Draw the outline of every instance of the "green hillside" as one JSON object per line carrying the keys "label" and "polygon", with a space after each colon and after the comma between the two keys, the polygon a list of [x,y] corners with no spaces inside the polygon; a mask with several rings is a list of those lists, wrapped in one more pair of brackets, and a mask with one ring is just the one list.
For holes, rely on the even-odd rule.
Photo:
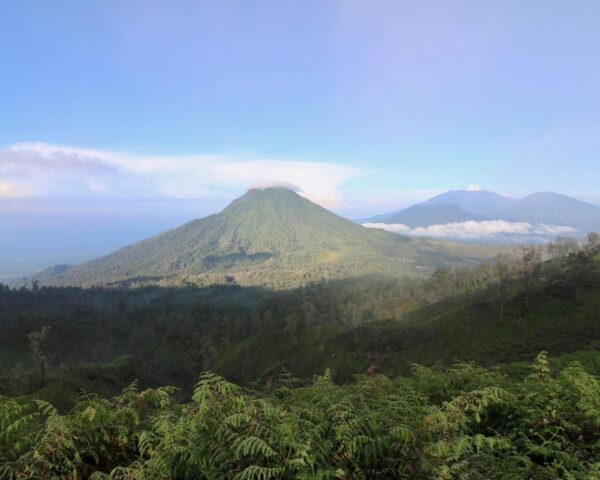
{"label": "green hillside", "polygon": [[119,282],[138,283],[176,282],[185,277],[186,281],[204,284],[232,281],[245,285],[294,286],[325,278],[342,278],[375,272],[398,276],[430,273],[434,268],[445,265],[476,264],[490,257],[495,252],[490,248],[454,243],[406,238],[382,230],[368,229],[340,217],[313,203],[290,190],[282,188],[252,189],[218,214],[194,221],[155,237],[124,248],[108,256],[74,267],[60,266],[45,270],[36,277],[42,284],[89,286]]}
{"label": "green hillside", "polygon": [[264,379],[283,367],[306,379],[323,368],[329,368],[336,373],[338,381],[349,381],[356,372],[365,372],[372,366],[389,375],[408,372],[414,362],[428,365],[451,362],[458,359],[488,365],[532,359],[538,351],[544,350],[557,354],[591,348],[600,350],[600,277],[587,281],[580,302],[575,301],[569,286],[551,281],[541,283],[531,295],[529,308],[525,307],[524,295],[517,287],[506,307],[504,318],[500,320],[487,294],[483,292],[465,297],[461,296],[414,308],[407,306],[406,312],[394,318],[388,313],[381,315],[387,319],[359,324],[354,328],[336,324],[317,325],[286,335],[276,331],[260,332],[224,349],[215,362],[213,369],[226,377],[241,382],[247,382],[257,375]]}

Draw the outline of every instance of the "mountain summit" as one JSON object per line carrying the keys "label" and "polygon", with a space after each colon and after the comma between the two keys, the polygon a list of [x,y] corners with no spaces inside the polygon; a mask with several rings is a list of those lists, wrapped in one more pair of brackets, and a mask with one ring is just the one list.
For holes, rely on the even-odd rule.
{"label": "mountain summit", "polygon": [[498,209],[509,207],[515,200],[488,190],[482,189],[474,190],[470,189],[452,190],[434,197],[424,202],[425,205],[441,204],[454,205],[467,212],[480,215],[493,215]]}
{"label": "mountain summit", "polygon": [[296,285],[323,278],[333,278],[371,273],[386,273],[394,275],[425,273],[436,266],[476,262],[488,257],[486,248],[403,237],[382,230],[366,228],[336,215],[287,188],[273,187],[252,189],[229,205],[220,213],[187,223],[178,228],[121,249],[104,257],[76,266],[53,267],[40,273],[37,278],[43,284],[74,285],[85,286],[127,282],[163,281],[167,278],[186,276],[200,282],[220,282],[226,276],[229,281],[237,281],[244,284],[285,286]]}

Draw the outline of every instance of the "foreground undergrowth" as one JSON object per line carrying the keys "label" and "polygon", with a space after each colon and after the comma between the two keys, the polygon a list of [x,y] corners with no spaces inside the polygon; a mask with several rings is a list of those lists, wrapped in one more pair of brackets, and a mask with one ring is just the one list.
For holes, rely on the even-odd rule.
{"label": "foreground undergrowth", "polygon": [[554,372],[544,352],[540,354],[525,377],[511,378],[497,371],[462,363],[450,367],[428,368],[415,365],[411,376],[395,379],[379,376],[359,376],[352,385],[335,385],[328,372],[315,378],[311,386],[297,387],[294,379],[286,374],[260,391],[241,388],[210,372],[201,375],[190,402],[180,403],[176,389],[168,387],[140,391],[134,384],[112,399],[82,394],[73,410],[62,416],[48,403],[0,396],[0,478],[133,479],[315,479],[338,478],[497,479],[600,479],[600,379],[576,361]]}

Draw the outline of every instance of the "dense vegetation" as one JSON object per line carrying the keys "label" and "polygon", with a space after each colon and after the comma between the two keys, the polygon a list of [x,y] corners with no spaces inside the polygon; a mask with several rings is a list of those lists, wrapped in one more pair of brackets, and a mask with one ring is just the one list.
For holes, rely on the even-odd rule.
{"label": "dense vegetation", "polygon": [[[456,358],[487,365],[518,359],[527,360],[543,349],[555,354],[595,346],[600,340],[600,285],[594,247],[580,248],[574,240],[564,239],[549,244],[546,255],[553,259],[539,264],[541,250],[533,246],[522,249],[517,257],[500,256],[495,263],[472,269],[441,269],[428,279],[372,277],[319,283],[294,290],[277,291],[233,285],[199,288],[192,285],[183,288],[89,289],[44,287],[0,289],[0,393],[39,395],[64,408],[71,405],[77,391],[83,388],[110,394],[137,377],[147,386],[173,384],[189,391],[199,371],[211,370],[243,385],[270,378],[284,367],[306,381],[329,367],[334,373],[336,381],[349,382],[354,374],[369,370],[383,372],[390,376],[408,372],[412,363],[449,362]],[[42,369],[47,370],[47,382],[40,382]],[[43,334],[35,346],[34,335]]]}
{"label": "dense vegetation", "polygon": [[0,478],[186,479],[209,478],[264,479],[386,478],[445,479],[600,479],[600,378],[576,361],[554,372],[544,352],[539,355],[526,376],[510,378],[496,370],[487,370],[465,363],[446,368],[428,368],[415,365],[410,376],[393,380],[383,376],[359,376],[352,385],[336,386],[327,371],[309,386],[297,388],[291,376],[285,374],[260,391],[241,388],[211,373],[202,374],[196,386],[190,403],[179,403],[176,391],[169,387],[140,390],[133,384],[112,400],[83,394],[69,414],[61,415],[48,403],[0,398]]}
{"label": "dense vegetation", "polygon": [[182,281],[199,286],[221,283],[232,283],[273,288],[299,287],[318,280],[354,277],[375,272],[396,276],[429,274],[439,266],[476,265],[491,257],[499,248],[403,237],[379,229],[368,229],[336,215],[286,188],[252,189],[218,214],[190,222],[176,229],[125,248],[105,257],[77,266],[57,266],[41,273],[36,277],[43,285],[97,286],[117,283],[124,286],[158,284],[164,286],[180,285]]}
{"label": "dense vegetation", "polygon": [[[542,247],[525,245],[514,256],[500,255],[494,262],[472,269],[440,269],[428,278],[370,277],[320,283],[289,291],[230,286],[120,289],[108,288],[0,287],[0,478],[254,478],[433,478],[437,479],[600,478],[600,359],[596,353],[600,340],[600,236],[591,235],[583,242],[563,238]],[[542,349],[561,356],[550,362],[544,352],[527,365]],[[456,358],[477,363],[456,362]]]}

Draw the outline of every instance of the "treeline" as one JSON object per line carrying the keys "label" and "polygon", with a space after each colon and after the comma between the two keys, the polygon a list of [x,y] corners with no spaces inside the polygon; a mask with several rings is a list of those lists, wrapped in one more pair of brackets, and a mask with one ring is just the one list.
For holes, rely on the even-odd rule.
{"label": "treeline", "polygon": [[283,375],[260,390],[245,389],[209,372],[201,375],[190,400],[182,404],[174,387],[141,390],[132,385],[115,398],[108,399],[84,393],[69,414],[59,414],[53,406],[41,401],[23,401],[0,396],[0,478],[125,479],[327,479],[509,479],[600,479],[600,377],[575,361],[560,369],[554,369],[543,352],[524,375],[509,377],[499,372],[461,363],[445,368],[428,368],[415,365],[410,376],[392,379],[380,375],[358,376],[352,385],[335,385],[328,372],[315,378],[312,384],[301,388],[290,375]]}
{"label": "treeline", "polygon": [[507,252],[497,255],[493,261],[476,268],[449,269],[445,268],[436,270],[432,276],[418,285],[422,288],[416,290],[416,296],[429,302],[435,302],[454,296],[487,290],[488,298],[501,302],[517,288],[522,288],[527,296],[538,282],[551,279],[561,280],[566,287],[572,290],[575,299],[579,300],[579,287],[588,280],[594,269],[593,257],[599,252],[600,242],[600,234],[592,232],[580,240],[570,237],[559,237],[545,244],[529,244],[516,246],[512,252]]}

